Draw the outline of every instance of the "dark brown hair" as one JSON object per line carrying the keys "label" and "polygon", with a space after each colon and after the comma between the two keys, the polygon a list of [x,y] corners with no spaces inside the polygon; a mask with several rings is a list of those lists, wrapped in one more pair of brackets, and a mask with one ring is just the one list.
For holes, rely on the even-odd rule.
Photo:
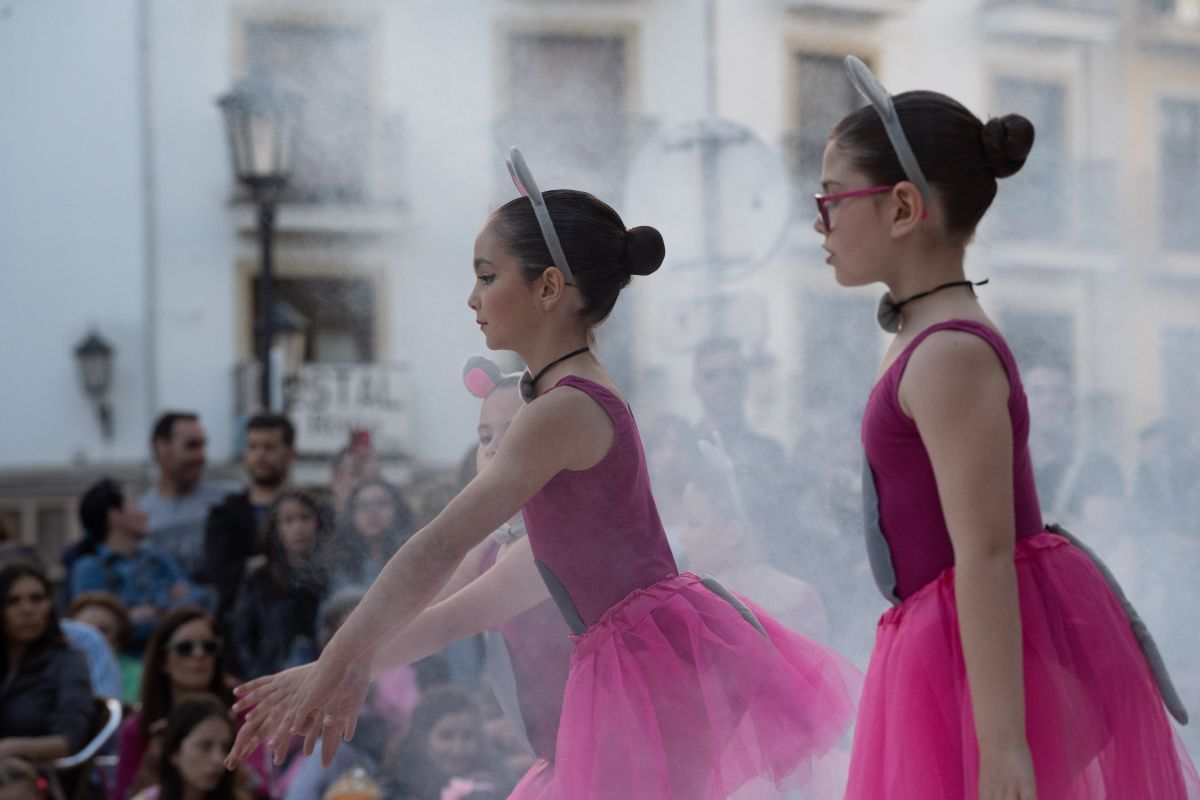
{"label": "dark brown hair", "polygon": [[[55,607],[53,588],[44,570],[41,566],[32,562],[18,561],[0,567],[0,609],[7,607],[9,593],[16,582],[22,578],[31,577],[38,580],[46,594],[50,607],[45,628],[37,640],[31,643],[26,657],[47,648],[68,646],[60,627],[59,616]],[[0,674],[6,674],[12,665],[8,664],[8,647],[0,647]],[[8,638],[3,616],[0,616],[0,643]]]}
{"label": "dark brown hair", "polygon": [[[599,324],[610,314],[622,289],[628,285],[633,275],[650,275],[660,266],[665,256],[665,246],[661,235],[655,228],[644,226],[627,229],[615,210],[591,194],[573,190],[550,190],[542,194],[574,280],[584,299],[583,314],[591,324]],[[521,263],[526,280],[532,282],[554,263],[529,199],[520,197],[503,205],[490,216],[489,224],[504,245]]]}
{"label": "dark brown hair", "polygon": [[66,612],[67,617],[73,618],[89,606],[98,606],[112,613],[117,618],[117,639],[122,648],[127,646],[132,635],[132,624],[129,610],[125,603],[114,593],[101,590],[91,590],[80,593],[73,598],[67,607]]}
{"label": "dark brown hair", "polygon": [[[183,741],[201,723],[211,718],[220,718],[228,724],[232,733],[236,730],[227,707],[223,707],[216,698],[198,698],[184,701],[172,709],[168,717],[158,764],[160,793],[159,800],[181,800],[185,795],[182,777],[178,769],[171,759],[179,751]],[[220,781],[213,790],[205,794],[206,800],[232,800],[236,797],[235,784],[236,772],[224,770]]]}
{"label": "dark brown hair", "polygon": [[[197,620],[203,620],[209,624],[215,635],[219,635],[220,629],[216,621],[208,612],[197,606],[184,606],[168,612],[159,623],[150,636],[143,661],[143,669],[140,693],[141,706],[139,723],[143,737],[149,740],[151,724],[168,716],[174,704],[171,692],[170,681],[165,669],[167,654],[167,646],[176,630],[188,623]],[[222,658],[219,652],[215,658],[213,674],[207,690],[229,705],[233,702],[232,691],[226,686]]]}
{"label": "dark brown hair", "polygon": [[[1011,176],[1022,167],[1034,142],[1034,127],[1026,117],[1013,114],[991,119],[985,124],[964,106],[946,95],[930,91],[913,91],[896,95],[893,99],[900,122],[926,179],[939,196],[949,232],[968,240],[996,195],[996,179]],[[846,116],[836,127],[830,137],[848,156],[854,168],[866,174],[873,184],[888,185],[907,180],[880,118],[872,106],[865,106]]]}

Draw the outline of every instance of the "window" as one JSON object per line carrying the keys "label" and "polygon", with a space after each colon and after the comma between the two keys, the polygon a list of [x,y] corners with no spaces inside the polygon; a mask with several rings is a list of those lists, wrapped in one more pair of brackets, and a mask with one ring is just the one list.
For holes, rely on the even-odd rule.
{"label": "window", "polygon": [[[507,108],[497,128],[498,145],[504,154],[513,143],[521,147],[543,188],[557,186],[584,186],[611,205],[620,206],[627,162],[632,158],[635,143],[627,106],[627,42],[623,35],[582,35],[562,33],[514,33],[508,38],[509,80],[506,86]],[[511,196],[507,187],[502,196]]]}
{"label": "window", "polygon": [[790,147],[794,176],[801,193],[811,193],[819,191],[821,163],[828,135],[841,119],[864,102],[847,78],[842,56],[809,53],[797,53],[793,61],[794,108],[796,109],[796,122]]}
{"label": "window", "polygon": [[[274,283],[274,298],[276,302],[277,325],[297,324],[305,328],[304,350],[302,361],[330,363],[368,363],[375,359],[375,286],[370,278],[290,277],[276,279]],[[253,308],[257,310],[257,281],[253,286]]]}
{"label": "window", "polygon": [[245,35],[248,71],[264,70],[304,97],[294,173],[286,191],[289,200],[304,202],[342,202],[362,200],[364,196],[370,150],[371,106],[370,97],[371,45],[366,28],[357,26],[278,22],[253,22],[246,24]]}
{"label": "window", "polygon": [[1197,209],[1200,205],[1200,101],[1165,99],[1161,102],[1162,117],[1160,146],[1161,158],[1160,169],[1161,179],[1159,203],[1162,242],[1166,248],[1195,251],[1200,249],[1200,228],[1197,224]]}
{"label": "window", "polygon": [[1068,183],[1066,88],[1060,84],[1020,79],[1002,78],[995,81],[995,113],[1019,113],[1031,119],[1036,131],[1036,142],[1021,172],[1007,179],[995,202],[995,232],[998,238],[1057,240],[1065,239],[1069,216],[1071,187]]}

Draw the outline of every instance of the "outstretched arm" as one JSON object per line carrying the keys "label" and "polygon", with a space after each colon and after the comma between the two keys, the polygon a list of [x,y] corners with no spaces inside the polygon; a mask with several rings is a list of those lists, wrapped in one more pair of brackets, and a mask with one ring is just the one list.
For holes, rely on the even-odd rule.
{"label": "outstretched arm", "polygon": [[275,730],[277,754],[286,746],[286,737],[292,733],[306,735],[306,751],[311,752],[318,734],[325,733],[324,759],[332,758],[338,737],[351,726],[355,709],[328,707],[342,680],[368,672],[381,646],[410,623],[441,589],[469,550],[505,521],[559,471],[588,469],[604,456],[612,442],[612,424],[606,413],[583,393],[568,389],[545,395],[517,414],[492,464],[471,482],[435,520],[412,537],[389,561],[364,598],[330,642],[296,694],[290,708]]}
{"label": "outstretched arm", "polygon": [[1033,800],[1035,788],[1031,757],[1026,739],[1021,628],[1014,561],[1013,437],[1008,407],[1010,388],[1002,363],[989,344],[973,334],[946,331],[933,334],[915,351],[900,385],[901,402],[916,424],[933,466],[939,497],[955,553],[955,593],[961,638],[980,757],[980,797]]}
{"label": "outstretched arm", "polygon": [[[522,539],[506,551],[492,568],[450,597],[424,610],[405,628],[379,649],[368,673],[358,675],[356,680],[342,683],[330,704],[356,710],[365,702],[369,680],[391,669],[409,664],[441,650],[451,643],[495,627],[547,598],[548,593],[536,568],[527,538]],[[300,687],[315,664],[308,664],[254,680],[238,689],[239,700],[234,707],[234,711],[250,710],[231,751],[230,763],[237,763],[253,752],[265,734],[277,725],[295,690]],[[353,731],[353,722],[347,722],[348,733]]]}

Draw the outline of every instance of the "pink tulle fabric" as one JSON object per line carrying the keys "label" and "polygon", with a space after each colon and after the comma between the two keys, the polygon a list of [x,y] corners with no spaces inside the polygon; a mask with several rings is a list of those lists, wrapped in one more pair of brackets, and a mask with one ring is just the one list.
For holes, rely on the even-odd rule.
{"label": "pink tulle fabric", "polygon": [[[1200,782],[1175,733],[1122,608],[1092,562],[1060,536],[1045,532],[1017,541],[1016,564],[1022,625],[1027,735],[1032,754],[1039,800],[1180,800],[1200,797]],[[846,800],[973,800],[978,797],[978,754],[954,598],[954,572],[951,568],[882,616],[862,696],[852,753]]]}
{"label": "pink tulle fabric", "polygon": [[726,601],[701,585],[696,575],[673,576],[627,596],[575,641],[553,764],[536,764],[511,796],[520,800],[559,798],[563,800],[713,800],[730,796],[743,787],[766,784],[770,790],[806,784],[818,759],[831,750],[851,722],[862,676],[838,655],[788,629],[746,600],[769,635],[765,638]]}

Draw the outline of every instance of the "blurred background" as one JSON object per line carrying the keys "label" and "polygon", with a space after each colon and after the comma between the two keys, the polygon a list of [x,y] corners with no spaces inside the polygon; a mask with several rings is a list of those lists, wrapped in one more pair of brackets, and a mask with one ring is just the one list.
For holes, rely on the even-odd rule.
{"label": "blurred background", "polygon": [[[245,478],[247,419],[265,408],[286,414],[296,429],[288,483],[332,493],[347,454],[371,453],[371,472],[401,489],[417,521],[434,515],[470,471],[479,402],[461,389],[461,362],[485,348],[468,309],[473,238],[490,210],[515,195],[503,161],[509,145],[520,145],[542,188],[586,188],[619,209],[628,225],[657,225],[668,242],[664,269],[634,283],[598,336],[605,360],[639,415],[667,528],[680,526],[688,440],[730,418],[755,434],[747,476],[766,560],[820,593],[831,642],[863,665],[882,606],[860,549],[858,422],[886,339],[873,320],[879,287],[848,291],[835,285],[812,227],[822,148],[833,124],[859,104],[840,63],[848,52],[863,58],[892,93],[918,88],[947,92],[983,117],[1018,112],[1034,121],[1038,139],[1025,169],[1005,182],[968,255],[968,273],[1020,360],[1033,412],[1032,445],[1045,515],[1095,544],[1148,617],[1193,711],[1200,709],[1200,638],[1187,612],[1200,606],[1200,47],[1199,0],[105,0],[0,0],[0,270],[4,313],[0,352],[0,537],[37,552],[61,582],[60,554],[84,535],[79,496],[104,475],[138,492],[161,484],[166,454],[152,447],[153,424],[165,410],[193,411],[202,430],[200,466],[215,481]],[[513,354],[495,355],[507,369],[520,368]]]}

